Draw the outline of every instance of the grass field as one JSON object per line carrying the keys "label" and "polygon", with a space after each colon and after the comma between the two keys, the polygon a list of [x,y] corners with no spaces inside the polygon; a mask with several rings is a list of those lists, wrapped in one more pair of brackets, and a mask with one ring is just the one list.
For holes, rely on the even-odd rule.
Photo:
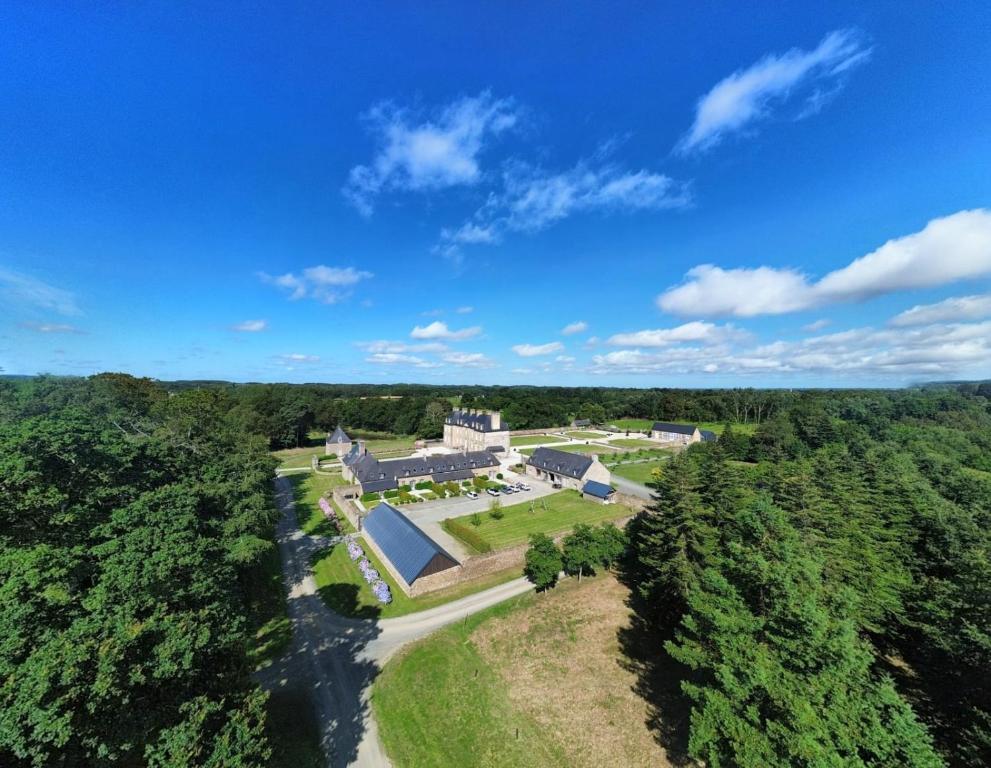
{"label": "grass field", "polygon": [[525,435],[525,436],[510,437],[510,445],[513,447],[520,447],[538,445],[546,443],[566,442],[564,438],[558,436],[546,435]]}
{"label": "grass field", "polygon": [[525,543],[532,533],[554,534],[569,530],[577,523],[595,524],[628,516],[631,512],[627,507],[617,504],[604,505],[583,499],[577,491],[565,490],[536,500],[533,513],[529,502],[502,507],[504,517],[498,521],[485,514],[480,515],[482,522],[478,527],[471,525],[472,514],[456,518],[457,522],[468,526],[497,549]]}
{"label": "grass field", "polygon": [[650,448],[657,448],[659,443],[650,440],[629,438],[619,438],[610,441],[609,445],[627,449]]}
{"label": "grass field", "polygon": [[[655,421],[647,419],[618,419],[609,423],[621,430],[640,431],[648,431]],[[726,422],[700,422],[695,425],[702,429],[712,431],[718,435],[722,433]],[[732,422],[733,430],[742,434],[751,435],[756,429],[757,425],[753,423],[744,423]],[[672,423],[689,423],[682,420],[676,420]]]}
{"label": "grass field", "polygon": [[[297,518],[301,528],[306,534],[330,536],[336,535],[337,532],[326,518],[319,506],[319,498],[332,488],[346,484],[341,475],[329,475],[310,473],[289,476],[289,480],[293,484]],[[353,532],[353,527],[335,504],[343,533]]]}
{"label": "grass field", "polygon": [[521,576],[521,568],[512,568],[415,598],[408,597],[397,585],[370,547],[359,536],[359,542],[362,546],[368,559],[389,586],[393,597],[392,603],[384,606],[376,600],[370,586],[363,579],[355,562],[350,560],[344,544],[339,544],[318,554],[313,562],[314,574],[320,596],[330,608],[341,615],[363,618],[392,618],[428,609],[497,585]]}
{"label": "grass field", "polygon": [[569,579],[546,595],[515,598],[446,628],[407,649],[385,666],[372,691],[372,704],[385,748],[396,768],[434,768],[439,766],[549,768],[594,768],[610,766],[667,768],[671,764],[648,724],[655,714],[637,692],[636,661],[625,658],[619,639],[630,624],[630,613],[624,602],[628,591],[609,575],[586,579],[581,586]]}
{"label": "grass field", "polygon": [[[415,437],[363,431],[346,431],[353,440],[364,439],[369,450],[378,455],[389,457],[398,457],[408,455],[412,452]],[[308,437],[306,446],[275,451],[271,453],[279,462],[279,469],[310,467],[313,455],[322,460],[325,456],[325,433],[318,431],[311,431]]]}
{"label": "grass field", "polygon": [[606,433],[586,431],[571,431],[564,433],[569,437],[580,440],[595,439],[599,439],[606,436]]}
{"label": "grass field", "polygon": [[610,468],[612,473],[636,483],[645,484],[652,480],[652,473],[654,469],[663,468],[667,462],[663,460],[640,463],[617,465]]}
{"label": "grass field", "polygon": [[648,431],[653,424],[655,420],[647,419],[637,419],[628,418],[624,419],[610,420],[609,424],[621,430],[640,431]]}
{"label": "grass field", "polygon": [[[608,447],[601,445],[591,445],[576,443],[570,443],[568,444],[556,445],[552,447],[556,450],[575,453],[590,454],[594,453],[603,455],[615,452],[617,449]],[[534,448],[525,448],[520,450],[520,454],[531,456],[535,450]]]}

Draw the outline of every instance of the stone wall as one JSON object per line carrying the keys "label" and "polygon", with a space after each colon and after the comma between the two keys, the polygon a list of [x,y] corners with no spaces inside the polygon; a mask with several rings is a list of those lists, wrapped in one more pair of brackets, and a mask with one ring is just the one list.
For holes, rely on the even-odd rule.
{"label": "stone wall", "polygon": [[540,429],[518,430],[510,430],[510,436],[518,436],[541,435],[549,433],[567,431],[572,429],[571,427],[559,426]]}
{"label": "stone wall", "polygon": [[333,488],[332,496],[334,501],[356,530],[360,530],[360,526],[359,521],[361,516],[361,512],[354,500],[361,493],[360,486],[356,485]]}

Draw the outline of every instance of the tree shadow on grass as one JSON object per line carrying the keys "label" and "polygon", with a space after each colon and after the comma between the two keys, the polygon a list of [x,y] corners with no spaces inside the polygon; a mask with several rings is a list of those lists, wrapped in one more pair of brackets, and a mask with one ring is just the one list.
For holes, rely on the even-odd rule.
{"label": "tree shadow on grass", "polygon": [[633,690],[648,703],[648,717],[646,723],[657,741],[665,750],[669,761],[676,766],[693,766],[698,764],[688,756],[689,722],[692,702],[682,691],[681,684],[691,672],[688,668],[672,659],[664,648],[664,643],[673,638],[675,628],[659,628],[650,605],[639,594],[633,581],[630,563],[621,563],[617,570],[618,579],[631,590],[627,603],[633,612],[628,626],[620,628],[617,634],[622,655],[618,663],[637,677]]}
{"label": "tree shadow on grass", "polygon": [[382,610],[375,605],[361,604],[359,599],[360,587],[354,584],[346,583],[335,583],[319,588],[318,593],[323,602],[334,611],[344,616],[361,619],[379,619]]}

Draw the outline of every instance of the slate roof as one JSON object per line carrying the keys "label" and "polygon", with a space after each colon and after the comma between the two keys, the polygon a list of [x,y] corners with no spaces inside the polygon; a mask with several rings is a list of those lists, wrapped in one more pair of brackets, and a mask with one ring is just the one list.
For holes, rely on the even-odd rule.
{"label": "slate roof", "polygon": [[339,424],[332,434],[328,436],[326,442],[329,444],[335,444],[352,443],[351,439],[342,429]]}
{"label": "slate roof", "polygon": [[445,419],[445,423],[450,425],[466,427],[474,431],[487,432],[505,431],[508,429],[504,426],[495,429],[492,424],[492,414],[488,413],[477,413],[473,414],[455,408]]}
{"label": "slate roof", "polygon": [[706,442],[715,441],[719,438],[714,432],[707,430],[700,430],[701,439]]}
{"label": "slate roof", "polygon": [[[406,582],[411,585],[437,557],[442,561],[442,567],[433,569],[434,571],[454,567],[458,564],[456,560],[396,509],[387,503],[381,503],[364,519],[363,528],[372,538]],[[444,566],[443,561],[449,562]]]}
{"label": "slate roof", "polygon": [[435,482],[441,483],[451,481],[456,481],[470,479],[474,477],[473,471],[466,469],[456,470],[436,473],[432,474],[431,479]]}
{"label": "slate roof", "polygon": [[[426,476],[444,475],[446,479],[466,479],[473,476],[472,470],[499,466],[499,460],[487,451],[477,451],[464,453],[438,454],[425,457],[414,457],[379,461],[370,453],[357,457],[357,449],[353,448],[342,461],[352,470],[363,491],[374,490],[368,485],[373,482],[394,481],[385,489],[393,488],[409,479]],[[458,477],[447,477],[449,473],[459,472]]]}
{"label": "slate roof", "polygon": [[537,468],[577,479],[581,479],[593,462],[591,456],[562,451],[540,446],[534,452],[527,463]]}
{"label": "slate roof", "polygon": [[591,419],[575,419],[572,424],[576,427],[586,427],[591,425]]}
{"label": "slate roof", "polygon": [[594,481],[587,481],[582,488],[582,493],[587,494],[602,499],[606,499],[616,491],[610,485]]}
{"label": "slate roof", "polygon": [[689,436],[693,434],[697,428],[695,425],[687,425],[662,422],[655,422],[652,427],[652,431],[656,431],[687,435]]}

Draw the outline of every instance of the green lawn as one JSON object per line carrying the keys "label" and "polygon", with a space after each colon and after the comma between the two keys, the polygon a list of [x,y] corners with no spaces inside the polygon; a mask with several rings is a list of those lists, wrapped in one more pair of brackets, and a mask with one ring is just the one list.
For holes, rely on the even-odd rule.
{"label": "green lawn", "polygon": [[477,527],[471,525],[472,514],[456,518],[456,522],[469,526],[496,549],[512,546],[526,542],[530,535],[536,533],[556,534],[569,530],[577,523],[595,524],[628,516],[631,510],[620,504],[604,505],[583,499],[577,491],[566,490],[534,500],[532,513],[530,501],[503,507],[504,517],[498,521],[486,514],[479,514],[483,522]]}
{"label": "green lawn", "polygon": [[627,449],[632,449],[657,447],[657,443],[649,440],[630,438],[618,438],[610,441],[609,445]]}
{"label": "green lawn", "polygon": [[490,617],[506,615],[519,606],[532,604],[535,596],[528,594],[499,604],[439,631],[424,642],[416,644],[385,666],[375,683],[371,699],[386,750],[396,768],[445,768],[449,766],[492,766],[530,768],[566,764],[562,754],[552,746],[537,722],[512,708],[505,682],[485,663],[470,637],[477,626]]}
{"label": "green lawn", "polygon": [[662,468],[667,462],[664,460],[639,463],[618,465],[610,467],[612,473],[636,483],[645,484],[649,482],[652,478],[652,473],[654,469]]}
{"label": "green lawn", "polygon": [[637,419],[627,418],[625,419],[619,419],[609,422],[610,425],[615,427],[620,430],[641,431],[649,431],[655,420],[645,419]]}
{"label": "green lawn", "polygon": [[[734,432],[740,433],[746,435],[752,435],[756,430],[758,424],[752,423],[748,423],[730,422]],[[701,429],[708,430],[713,432],[718,435],[722,434],[727,422],[703,422],[696,425]]]}
{"label": "green lawn", "polygon": [[513,447],[518,447],[538,445],[548,443],[566,442],[562,437],[547,435],[525,435],[527,436],[510,437],[510,445]]}
{"label": "green lawn", "polygon": [[[326,518],[319,506],[319,498],[332,488],[347,484],[339,474],[327,475],[323,474],[309,473],[289,476],[288,478],[293,485],[297,516],[300,527],[306,534],[330,536],[336,535],[337,532]],[[339,508],[335,507],[342,522],[342,533],[351,533],[354,529]]]}
{"label": "green lawn", "polygon": [[[613,453],[617,450],[603,445],[593,445],[572,443],[552,447],[556,450],[575,453],[594,454],[592,453],[603,455]],[[536,449],[532,448],[525,448],[519,451],[522,455],[532,456]]]}
{"label": "green lawn", "polygon": [[605,433],[585,431],[571,431],[564,433],[569,437],[580,440],[591,439],[600,439],[605,436]]}
{"label": "green lawn", "polygon": [[512,568],[415,598],[408,597],[397,585],[370,547],[359,536],[359,542],[362,546],[368,559],[389,586],[393,597],[392,603],[383,605],[377,601],[369,586],[362,577],[355,562],[350,560],[344,544],[339,544],[318,554],[313,561],[314,575],[320,596],[332,610],[346,616],[364,618],[390,618],[405,615],[437,606],[509,581],[522,575],[520,568]]}

